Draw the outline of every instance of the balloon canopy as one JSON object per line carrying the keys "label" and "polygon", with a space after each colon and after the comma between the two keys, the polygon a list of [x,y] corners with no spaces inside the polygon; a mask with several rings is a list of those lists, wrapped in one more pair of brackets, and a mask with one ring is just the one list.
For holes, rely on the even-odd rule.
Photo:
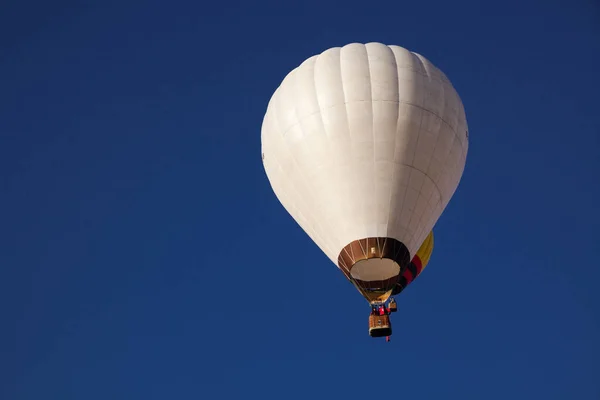
{"label": "balloon canopy", "polygon": [[290,215],[368,300],[374,302],[387,299],[454,194],[464,170],[468,148],[468,129],[463,104],[448,78],[424,57],[400,47],[378,43],[354,44],[332,48],[308,59],[288,74],[270,99],[262,126],[262,154],[265,171],[276,196]]}

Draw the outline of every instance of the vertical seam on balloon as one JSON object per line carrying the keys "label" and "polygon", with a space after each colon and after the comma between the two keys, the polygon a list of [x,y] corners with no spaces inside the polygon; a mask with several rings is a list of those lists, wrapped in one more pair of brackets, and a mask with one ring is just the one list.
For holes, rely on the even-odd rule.
{"label": "vertical seam on balloon", "polygon": [[[438,136],[436,139],[436,144],[434,148],[434,153],[438,143],[440,135],[440,131],[442,130],[443,121],[445,120],[445,114],[446,110],[445,103],[446,105],[445,86],[442,80],[442,84],[440,86],[442,91],[443,107],[440,113],[441,114],[440,119],[440,126],[438,132]],[[457,137],[455,131],[453,137],[448,153],[449,154],[451,150],[453,144]],[[451,126],[449,122],[448,124],[450,128],[450,131],[453,131]],[[440,192],[440,197],[443,196],[443,192]],[[429,165],[427,171],[429,172]],[[436,68],[437,70],[437,67],[433,67]],[[440,73],[441,75],[441,70]],[[433,154],[432,157],[433,159]]]}
{"label": "vertical seam on balloon", "polygon": [[338,263],[339,267],[346,271],[348,271],[348,268],[344,259],[342,258],[344,257],[339,257],[338,259]]}
{"label": "vertical seam on balloon", "polygon": [[[445,110],[445,101],[446,99],[443,81],[441,87],[442,93],[441,98],[444,104],[443,108],[440,113],[442,116],[439,116],[434,113],[431,113],[438,118],[440,123],[436,135],[436,140],[431,157],[425,170],[426,172],[424,173],[425,177],[429,177],[431,181],[435,183],[433,178],[429,176],[430,171],[429,170],[431,166],[441,135],[442,127],[444,124],[444,119],[443,117]],[[417,226],[413,232],[410,241],[412,242],[424,233],[426,227],[421,227],[421,223],[423,219],[424,212],[418,217]],[[424,186],[425,179],[424,178],[419,191],[419,196],[421,196],[423,186]],[[451,147],[454,142],[456,135],[453,135],[452,143],[450,147],[449,152],[451,151]],[[412,221],[416,214],[413,214],[409,222],[409,226]],[[442,196],[442,192],[438,189],[440,197]],[[418,242],[413,244],[417,246]],[[452,128],[450,125],[450,129],[452,132]]]}
{"label": "vertical seam on balloon", "polygon": [[[326,132],[322,117],[317,90],[317,86],[315,82],[315,76],[316,64],[320,55],[317,55],[314,59],[312,66],[312,80],[314,92],[314,96],[319,110],[319,122],[322,128],[325,133],[325,140],[327,143],[327,147],[331,148],[330,140]],[[333,249],[337,248],[341,244],[330,242],[334,239],[330,236],[327,240],[328,245],[327,245],[332,253],[332,257],[334,254]],[[327,226],[331,229],[333,227],[330,221],[323,221],[323,225]],[[297,120],[304,135],[304,129],[302,123],[300,119]],[[325,220],[327,216],[321,212],[321,217]],[[310,115],[317,114],[314,113]],[[330,246],[334,246],[333,248]]]}
{"label": "vertical seam on balloon", "polygon": [[[359,248],[360,246],[361,251],[365,257],[366,259],[366,250],[361,240],[358,240]],[[366,239],[367,241],[367,245],[368,243],[368,238]]]}
{"label": "vertical seam on balloon", "polygon": [[[343,248],[343,250],[354,263],[352,254],[348,252],[347,247],[347,246]],[[349,273],[350,271],[350,267],[352,266],[348,266],[347,268]]]}
{"label": "vertical seam on balloon", "polygon": [[[333,148],[327,129],[324,123],[322,114],[321,105],[319,101],[319,97],[318,88],[316,82],[316,75],[317,63],[322,54],[320,54],[315,57],[315,60],[313,66],[312,80],[315,98],[319,112],[319,121],[326,138],[326,141],[330,150],[334,149]],[[335,243],[336,248],[343,244],[339,242]],[[338,166],[334,165],[334,170]],[[335,177],[335,171],[334,174]]]}
{"label": "vertical seam on balloon", "polygon": [[[412,159],[406,161],[410,163],[408,165],[410,168],[408,178],[408,182],[406,186],[404,195],[403,200],[401,204],[399,212],[397,215],[398,225],[402,224],[403,229],[407,238],[410,233],[409,229],[408,224],[405,226],[402,220],[402,215],[406,204],[406,200],[409,189],[410,181],[412,174],[412,169],[414,169],[415,155],[417,151],[419,142],[420,134],[421,129],[423,120],[423,112],[421,109],[420,116],[419,128],[417,131],[417,137],[415,145],[413,150]],[[415,58],[420,61],[414,53],[410,52],[413,63]],[[405,243],[405,245],[410,245],[410,243]],[[417,81],[417,86],[419,83]]]}
{"label": "vertical seam on balloon", "polygon": [[[301,65],[293,71],[289,79],[293,81],[287,84],[288,88],[287,90],[291,90],[293,94],[292,106],[295,118],[296,124],[302,135],[301,146],[305,143],[306,135],[299,117],[297,110],[297,103],[296,103],[298,96],[296,96],[297,76],[299,70],[303,66]],[[324,221],[321,221],[319,217],[318,212],[315,212],[315,207],[311,207],[312,209],[312,218],[315,224],[322,225]],[[312,189],[311,189],[310,185],[306,185],[313,204],[316,202],[316,196]],[[308,182],[308,178],[302,173],[300,174],[305,182]],[[315,233],[319,231],[318,227],[314,225],[313,229]],[[327,244],[327,239],[325,239],[324,244],[326,247],[330,247]],[[299,171],[304,171],[304,169],[299,169]]]}
{"label": "vertical seam on balloon", "polygon": [[[398,61],[396,57],[396,53],[388,45],[388,48],[392,53],[395,66],[396,76],[396,90],[397,112],[396,125],[393,137],[394,142],[393,143],[394,154],[392,157],[392,173],[391,180],[393,183],[396,176],[397,166],[395,160],[395,153],[398,131],[399,120],[400,112],[400,89],[399,70],[399,66]],[[392,234],[391,229],[393,227],[393,223],[391,223],[390,219],[392,215],[392,203],[394,192],[394,187],[390,184],[389,203],[388,207],[387,228],[387,232],[386,236],[390,236]]]}
{"label": "vertical seam on balloon", "polygon": [[[319,223],[322,233],[325,232],[322,228],[327,227],[329,231],[334,231],[331,221],[326,218],[327,216],[323,214],[322,208],[316,207],[319,210],[316,214],[321,217],[318,219]],[[307,136],[302,122],[306,118],[299,118],[297,111],[297,100],[301,96],[294,96],[294,112],[296,116],[297,123],[302,133],[304,140]],[[332,255],[334,255],[333,248],[337,248],[337,244],[331,242],[332,238],[329,234],[325,236],[321,235],[321,238],[324,239],[324,246],[329,249]],[[294,76],[294,95],[298,87],[297,72]],[[313,202],[317,205],[317,198],[311,190],[313,197]],[[312,81],[314,82],[314,63],[313,65]],[[304,62],[304,68],[306,68],[306,64]],[[335,247],[331,248],[333,244]],[[316,98],[316,91],[315,96]],[[315,61],[316,64],[316,58]],[[318,103],[318,97],[317,100]]]}
{"label": "vertical seam on balloon", "polygon": [[[422,100],[423,104],[420,106],[421,112],[420,118],[419,127],[417,131],[417,141],[413,150],[411,165],[414,165],[416,153],[417,153],[418,146],[420,139],[422,127],[424,112],[427,112],[425,105],[425,96]],[[416,75],[421,75],[421,79],[426,78],[429,80],[430,78],[428,71],[425,68],[423,64],[421,59],[416,54],[411,52],[412,58],[417,60],[423,73]],[[423,86],[423,81],[419,83]]]}
{"label": "vertical seam on balloon", "polygon": [[[341,86],[344,99],[344,112],[346,119],[346,137],[348,137],[350,148],[350,156],[353,152],[352,139],[350,131],[350,125],[347,107],[347,96],[345,88],[343,76],[342,61],[342,54],[345,47],[340,48],[339,55],[339,70],[340,86]],[[353,174],[353,162],[350,168],[350,174]],[[353,213],[351,209],[349,209],[349,213]]]}
{"label": "vertical seam on balloon", "polygon": [[[409,176],[409,180],[407,190],[408,191],[410,183],[410,179],[413,173],[413,169],[417,169],[415,165],[415,160],[418,147],[421,138],[421,134],[424,115],[426,111],[425,102],[425,98],[423,98],[421,108],[419,128],[417,132],[417,138],[413,152],[411,164],[412,168]],[[416,53],[410,52],[411,56],[414,62],[416,60],[420,66],[420,70],[424,72],[420,76],[425,77],[429,80],[431,78],[420,57]],[[412,242],[415,233],[410,231],[409,226],[407,226],[407,233],[411,234],[409,241]],[[406,243],[405,245],[413,247],[415,245],[412,243]],[[402,212],[405,205],[406,197],[405,198],[402,205]],[[407,224],[410,225],[410,218]],[[423,81],[419,83],[423,86]]]}
{"label": "vertical seam on balloon", "polygon": [[371,130],[373,147],[372,151],[373,163],[373,176],[370,178],[373,183],[373,205],[375,224],[374,236],[378,236],[379,233],[378,228],[379,214],[377,198],[377,186],[378,182],[376,178],[377,174],[375,151],[376,153],[376,148],[374,116],[375,102],[373,94],[373,79],[371,59],[367,45],[363,45],[367,59],[368,80],[370,88],[371,116]]}

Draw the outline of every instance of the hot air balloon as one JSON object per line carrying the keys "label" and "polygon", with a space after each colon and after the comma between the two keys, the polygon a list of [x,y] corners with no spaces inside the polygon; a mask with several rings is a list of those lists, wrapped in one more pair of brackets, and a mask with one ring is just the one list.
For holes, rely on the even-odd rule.
{"label": "hot air balloon", "polygon": [[270,99],[263,121],[261,135],[263,164],[272,189],[284,208],[371,305],[371,311],[369,332],[372,337],[391,336],[390,309],[391,295],[399,293],[419,274],[431,254],[433,243],[432,229],[456,190],[464,170],[468,148],[468,129],[463,104],[448,78],[423,56],[400,47],[375,43],[353,44],[332,48],[307,59],[285,77]]}

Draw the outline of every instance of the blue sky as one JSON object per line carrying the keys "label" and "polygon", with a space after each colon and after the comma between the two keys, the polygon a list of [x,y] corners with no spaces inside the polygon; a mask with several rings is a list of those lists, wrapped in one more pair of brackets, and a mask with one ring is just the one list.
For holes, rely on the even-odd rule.
{"label": "blue sky", "polygon": [[[262,2],[126,1],[5,1],[0,8],[0,311],[0,399],[280,399],[385,397],[411,399],[600,399],[600,282],[598,231],[600,224],[600,6],[592,0],[428,1]],[[427,57],[448,75],[464,101],[470,130],[470,150],[462,183],[436,227],[436,247],[429,267],[400,297],[391,344],[369,338],[367,328],[368,305],[288,215],[272,193],[260,160],[260,129],[267,102],[282,78],[303,60],[332,46],[371,41],[400,45]],[[336,326],[335,334],[320,334],[322,325]],[[326,285],[317,287],[311,277],[317,272]],[[322,312],[324,302],[335,306],[335,312]],[[376,371],[385,383],[372,384]]]}

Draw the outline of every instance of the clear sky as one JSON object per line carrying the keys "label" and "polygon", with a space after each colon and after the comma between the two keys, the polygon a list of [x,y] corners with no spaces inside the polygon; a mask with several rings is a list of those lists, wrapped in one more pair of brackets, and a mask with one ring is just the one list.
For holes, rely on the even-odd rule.
{"label": "clear sky", "polygon": [[[600,399],[600,246],[600,6],[596,0],[414,1],[249,1],[204,3],[200,1],[8,1],[0,5],[0,390],[0,398],[8,400],[205,399],[548,399]],[[272,192],[260,161],[260,129],[269,98],[284,76],[305,59],[332,46],[372,41],[399,45],[424,55],[447,74],[464,101],[470,130],[469,156],[461,185],[436,226],[436,247],[429,267],[400,297],[391,343],[369,338],[367,326],[368,304],[286,213]],[[311,277],[317,273],[326,284],[317,287]],[[322,335],[322,326],[333,327],[330,335]]]}

